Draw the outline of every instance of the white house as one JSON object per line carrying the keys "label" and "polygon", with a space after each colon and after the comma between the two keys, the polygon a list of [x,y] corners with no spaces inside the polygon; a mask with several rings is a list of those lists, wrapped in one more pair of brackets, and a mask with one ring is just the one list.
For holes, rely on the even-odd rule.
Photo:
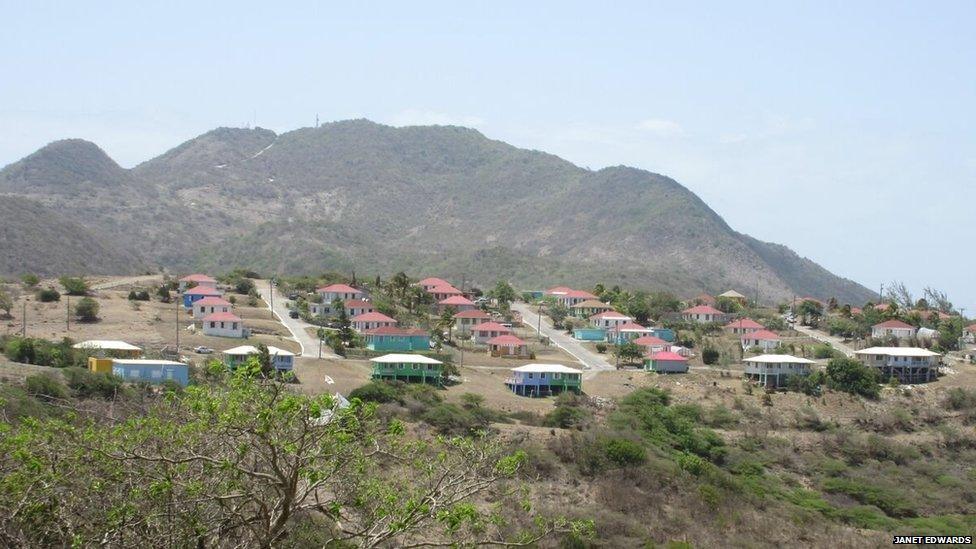
{"label": "white house", "polygon": [[334,300],[338,299],[343,301],[355,299],[362,299],[366,297],[364,292],[346,284],[337,283],[318,288],[316,292],[320,297],[323,304],[331,304]]}
{"label": "white house", "polygon": [[192,305],[192,315],[195,320],[201,320],[213,313],[224,313],[231,312],[232,304],[221,297],[215,296],[208,296],[196,301]]}
{"label": "white house", "polygon": [[202,322],[203,333],[206,335],[222,337],[239,338],[245,337],[245,331],[242,319],[229,312],[219,312],[208,315],[204,318]]}
{"label": "white house", "polygon": [[768,330],[762,330],[743,334],[740,337],[741,349],[746,350],[755,347],[759,347],[765,352],[770,352],[779,347],[781,340],[780,336]]}
{"label": "white house", "polygon": [[937,376],[937,370],[941,361],[941,355],[925,349],[914,347],[871,347],[855,352],[855,357],[867,366],[876,368],[885,380],[894,377],[901,383],[910,384],[921,383],[934,380]]}
{"label": "white house", "polygon": [[744,374],[746,378],[757,382],[765,387],[774,388],[780,387],[785,385],[789,376],[794,375],[805,376],[811,374],[811,366],[815,361],[788,355],[765,354],[744,359]]}
{"label": "white house", "polygon": [[[229,367],[234,368],[244,362],[250,357],[259,353],[257,347],[250,345],[242,345],[222,352],[225,358],[225,362]],[[293,370],[295,354],[289,351],[272,346],[267,346],[272,365],[277,371],[289,371]]]}
{"label": "white house", "polygon": [[369,313],[361,314],[351,318],[351,324],[354,329],[360,332],[380,327],[391,326],[396,326],[398,321],[388,316],[378,312]]}
{"label": "white house", "polygon": [[459,312],[454,315],[455,322],[454,326],[458,333],[465,333],[470,332],[475,326],[491,321],[491,316],[487,313],[478,309]]}
{"label": "white house", "polygon": [[434,301],[439,302],[449,298],[463,296],[463,292],[449,284],[441,285],[435,286],[427,290],[434,300]]}
{"label": "white house", "polygon": [[877,338],[885,338],[893,336],[899,339],[909,339],[916,335],[916,327],[899,320],[893,319],[872,326],[872,337]]}
{"label": "white house", "polygon": [[617,326],[633,322],[633,318],[625,314],[614,311],[608,311],[595,314],[589,317],[589,320],[595,327],[607,330],[611,329]]}
{"label": "white house", "polygon": [[479,344],[487,344],[488,341],[496,337],[503,335],[507,335],[512,333],[511,329],[496,322],[485,322],[472,327],[471,330],[474,336],[474,341]]}
{"label": "white house", "polygon": [[647,335],[637,338],[632,341],[635,344],[643,348],[647,356],[656,352],[666,351],[670,351],[670,343],[657,337],[650,335]]}
{"label": "white house", "polygon": [[725,330],[730,332],[735,335],[740,335],[765,330],[765,326],[749,318],[740,318],[742,319],[737,319],[730,322],[724,327]]}
{"label": "white house", "polygon": [[462,295],[455,295],[439,301],[437,305],[439,310],[442,311],[452,307],[455,311],[469,311],[477,308],[477,306],[471,301]]}
{"label": "white house", "polygon": [[699,305],[682,311],[682,318],[687,322],[707,323],[724,322],[727,318],[726,314],[719,310],[707,305]]}
{"label": "white house", "polygon": [[618,344],[625,343],[644,336],[653,335],[654,330],[633,322],[621,324],[607,330],[607,341]]}
{"label": "white house", "polygon": [[375,308],[371,302],[364,301],[360,299],[353,299],[351,300],[346,300],[344,304],[346,316],[350,318],[363,314],[374,312]]}

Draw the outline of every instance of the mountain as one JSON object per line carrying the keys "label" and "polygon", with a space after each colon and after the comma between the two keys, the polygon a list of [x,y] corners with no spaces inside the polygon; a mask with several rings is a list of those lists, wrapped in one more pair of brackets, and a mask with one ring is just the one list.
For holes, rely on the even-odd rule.
{"label": "mountain", "polygon": [[276,272],[315,273],[333,269],[383,274],[402,269],[417,275],[435,274],[486,285],[502,276],[526,288],[558,283],[589,285],[600,282],[674,291],[683,295],[733,288],[750,295],[758,289],[765,300],[781,300],[797,293],[861,303],[875,295],[865,287],[836,276],[785,247],[766,243],[736,232],[692,192],[666,176],[621,166],[591,172],[550,154],[513,147],[468,128],[439,126],[393,128],[364,120],[350,120],[278,134],[269,130],[221,128],[208,132],[130,170],[121,169],[93,144],[72,140],[55,143],[0,171],[0,193],[22,196],[56,206],[66,217],[107,237],[116,247],[136,253],[147,261],[175,269],[218,270],[241,266]]}

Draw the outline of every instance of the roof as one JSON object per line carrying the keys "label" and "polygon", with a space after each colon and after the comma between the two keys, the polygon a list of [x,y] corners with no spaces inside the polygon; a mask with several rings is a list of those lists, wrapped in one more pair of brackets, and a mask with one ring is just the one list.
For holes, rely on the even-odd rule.
{"label": "roof", "polygon": [[73,345],[72,348],[77,349],[96,349],[105,350],[128,351],[141,351],[141,348],[120,340],[88,340]]}
{"label": "roof", "polygon": [[382,313],[374,311],[360,314],[352,317],[350,321],[357,322],[367,321],[372,322],[390,322],[397,323],[396,319],[390,317]]}
{"label": "roof", "polygon": [[663,351],[657,352],[651,354],[649,358],[652,360],[675,361],[687,361],[688,359],[676,353],[668,351]]}
{"label": "roof", "polygon": [[815,361],[790,355],[765,354],[757,356],[743,359],[743,362],[770,363],[782,363],[805,364],[814,364]]}
{"label": "roof", "polygon": [[194,282],[199,283],[204,282],[208,282],[217,283],[216,279],[204,274],[198,274],[191,274],[179,279],[180,282]]}
{"label": "roof", "polygon": [[438,294],[446,294],[463,295],[463,292],[450,284],[444,285],[439,285],[429,289],[429,293]]}
{"label": "roof", "polygon": [[421,329],[415,328],[402,328],[394,326],[383,326],[367,330],[368,331],[363,332],[367,335],[414,336],[422,335],[427,336],[427,332]]}
{"label": "roof", "polygon": [[360,308],[365,307],[374,308],[372,303],[356,299],[344,300],[344,308]]}
{"label": "roof", "polygon": [[589,317],[589,319],[605,318],[618,319],[623,319],[632,320],[632,317],[614,310],[610,310],[594,314]]}
{"label": "roof", "polygon": [[[254,354],[258,354],[259,350],[256,346],[248,345],[243,345],[222,351],[222,354],[237,356],[245,356]],[[295,356],[295,354],[289,351],[272,346],[267,346],[268,351],[271,356]]]}
{"label": "roof", "polygon": [[189,289],[184,292],[184,295],[193,295],[216,296],[221,296],[223,292],[214,288],[205,286],[196,286],[196,287]]}
{"label": "roof", "polygon": [[601,308],[612,309],[611,306],[596,299],[588,299],[584,301],[574,305],[570,308]]}
{"label": "roof", "polygon": [[203,321],[206,322],[213,321],[236,322],[240,322],[243,320],[241,318],[229,312],[216,312],[211,314],[204,317]]}
{"label": "roof", "polygon": [[510,369],[515,372],[546,373],[560,373],[583,374],[582,370],[580,370],[568,367],[561,364],[553,364],[533,363]]}
{"label": "roof", "polygon": [[497,336],[488,340],[487,343],[492,345],[511,346],[520,346],[525,345],[525,342],[519,338],[513,335],[509,334]]}
{"label": "roof", "polygon": [[894,328],[911,329],[915,327],[902,321],[896,319],[892,319],[875,325],[872,327],[877,328]]}
{"label": "roof", "polygon": [[494,331],[498,332],[509,333],[513,330],[496,322],[485,322],[487,323],[482,323],[471,328],[472,331],[479,332],[489,332]]}
{"label": "roof", "polygon": [[649,329],[637,323],[631,322],[625,323],[612,328],[612,330],[620,332],[625,331],[645,331]]}
{"label": "roof", "polygon": [[706,293],[702,293],[693,298],[692,301],[701,301],[707,303],[713,304],[716,302],[716,298]]}
{"label": "roof", "polygon": [[582,290],[571,290],[565,293],[565,297],[574,298],[593,299],[597,299],[597,296],[589,292]]}
{"label": "roof", "polygon": [[438,302],[439,305],[445,305],[449,306],[454,305],[472,305],[473,307],[474,303],[462,295],[454,295]]}
{"label": "roof", "polygon": [[928,357],[941,356],[940,354],[924,349],[916,347],[873,347],[855,351],[855,355],[883,355],[892,356],[915,357]]}
{"label": "roof", "polygon": [[976,332],[976,324],[972,324],[964,328],[964,331],[975,332]]}
{"label": "roof", "polygon": [[634,343],[641,346],[662,345],[666,345],[670,344],[666,341],[657,337],[647,335],[649,336],[644,336],[634,339],[633,342]]}
{"label": "roof", "polygon": [[113,363],[133,365],[155,365],[176,366],[189,367],[185,363],[161,359],[112,359]]}
{"label": "roof", "polygon": [[363,293],[362,291],[351,286],[346,284],[339,283],[317,288],[316,292],[319,293],[331,292],[336,293]]}
{"label": "roof", "polygon": [[741,319],[735,320],[727,324],[724,328],[756,329],[763,329],[766,327],[761,324],[749,318],[743,318]]}
{"label": "roof", "polygon": [[424,355],[416,354],[393,353],[370,359],[371,362],[382,363],[399,363],[422,364],[443,364],[442,362],[433,358]]}
{"label": "roof", "polygon": [[718,297],[723,297],[737,299],[744,299],[746,296],[734,290],[729,290],[717,296]]}
{"label": "roof", "polygon": [[463,311],[457,313],[452,316],[455,318],[490,318],[489,314],[479,309],[475,309],[471,310]]}
{"label": "roof", "polygon": [[740,340],[781,340],[780,336],[768,330],[760,330],[755,332],[741,335]]}
{"label": "roof", "polygon": [[205,306],[210,305],[219,306],[231,306],[232,304],[228,301],[219,296],[208,296],[195,302],[194,301],[194,305],[200,305]]}
{"label": "roof", "polygon": [[702,314],[721,315],[725,313],[712,307],[707,305],[699,305],[694,307],[688,308],[681,312],[684,314]]}
{"label": "roof", "polygon": [[419,285],[424,286],[450,286],[451,284],[447,281],[443,279],[436,277],[429,277],[423,279],[418,282]]}
{"label": "roof", "polygon": [[559,286],[548,289],[543,293],[550,295],[564,295],[574,290],[572,288],[565,286]]}

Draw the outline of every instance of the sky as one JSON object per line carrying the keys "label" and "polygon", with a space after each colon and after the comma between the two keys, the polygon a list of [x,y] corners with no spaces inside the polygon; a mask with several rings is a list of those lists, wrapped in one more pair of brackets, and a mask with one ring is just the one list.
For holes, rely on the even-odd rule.
{"label": "sky", "polygon": [[76,136],[94,141],[123,166],[131,167],[214,127],[256,125],[281,132],[334,120],[362,117],[393,125],[452,124],[475,127],[488,137],[556,154],[589,169],[625,164],[671,176],[699,195],[736,230],[790,247],[835,272],[874,289],[897,279],[918,293],[925,285],[941,289],[970,314],[976,314],[973,245],[976,203],[976,2],[696,2],[483,2],[169,2],[147,7],[138,2],[0,2],[3,21],[0,43],[0,165],[11,163],[53,140]]}

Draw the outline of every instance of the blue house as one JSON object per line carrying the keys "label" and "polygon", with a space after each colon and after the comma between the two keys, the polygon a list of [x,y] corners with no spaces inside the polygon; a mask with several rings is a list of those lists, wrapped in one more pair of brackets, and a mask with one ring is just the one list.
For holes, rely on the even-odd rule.
{"label": "blue house", "polygon": [[566,391],[571,391],[577,394],[582,393],[582,371],[574,369],[558,364],[530,364],[511,369],[514,375],[505,382],[507,387],[517,395],[537,397],[557,395]]}
{"label": "blue house", "polygon": [[674,342],[676,338],[676,334],[672,329],[664,328],[657,328],[651,327],[652,333],[653,336],[664,340],[668,342]]}
{"label": "blue house", "polygon": [[426,351],[430,349],[430,335],[423,330],[414,328],[410,329],[401,328],[394,326],[383,326],[364,331],[366,348],[375,351]]}
{"label": "blue house", "polygon": [[146,359],[112,359],[112,374],[128,382],[141,382],[157,384],[167,381],[174,381],[183,386],[189,385],[189,366],[183,363],[168,360]]}
{"label": "blue house", "polygon": [[602,328],[578,328],[573,331],[574,337],[575,339],[583,341],[604,341],[606,338],[606,330]]}
{"label": "blue house", "polygon": [[212,287],[200,285],[183,292],[183,303],[185,308],[192,308],[193,304],[194,303],[206,297],[222,297],[223,292]]}

